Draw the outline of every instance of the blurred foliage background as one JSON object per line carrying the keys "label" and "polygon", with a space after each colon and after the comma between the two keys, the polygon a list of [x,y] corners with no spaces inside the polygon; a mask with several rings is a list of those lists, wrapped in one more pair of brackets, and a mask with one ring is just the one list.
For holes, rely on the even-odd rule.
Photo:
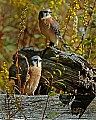
{"label": "blurred foliage background", "polygon": [[[93,65],[96,66],[96,5],[95,0],[72,0],[74,1],[66,0],[0,0],[0,66],[2,66],[4,61],[5,62],[6,62],[9,68],[12,63],[12,57],[14,53],[15,53],[17,49],[18,40],[19,38],[19,49],[29,46],[34,46],[38,48],[43,49],[45,48],[45,44],[46,38],[42,35],[41,34],[38,25],[38,15],[39,11],[45,8],[50,8],[52,11],[52,16],[60,23],[60,27],[61,33],[63,37],[63,43],[67,45],[68,47],[68,52],[73,52],[81,55]],[[21,35],[18,37],[19,33]]]}

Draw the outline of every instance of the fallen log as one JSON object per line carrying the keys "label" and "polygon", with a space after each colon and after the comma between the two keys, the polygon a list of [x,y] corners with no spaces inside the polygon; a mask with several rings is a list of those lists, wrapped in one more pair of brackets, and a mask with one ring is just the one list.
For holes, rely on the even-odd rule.
{"label": "fallen log", "polygon": [[[74,53],[69,53],[61,51],[55,48],[49,47],[44,50],[40,50],[36,48],[30,47],[26,47],[28,48],[24,48],[19,51],[18,52],[18,61],[19,67],[18,68],[16,67],[16,59],[17,54],[16,54],[13,56],[14,64],[10,67],[9,72],[9,77],[14,79],[15,82],[18,87],[18,80],[16,77],[16,76],[18,73],[18,69],[19,68],[19,72],[21,81],[21,87],[26,82],[26,78],[28,70],[28,63],[30,63],[30,58],[35,55],[37,55],[41,57],[42,59],[42,74],[39,85],[35,93],[35,95],[46,95],[51,93],[52,91],[56,93],[60,93],[61,90],[63,94],[60,95],[59,98],[65,106],[70,104],[71,113],[74,114],[78,115],[79,113],[79,118],[82,116],[88,106],[95,97],[96,89],[96,73],[94,68],[82,57],[81,56]],[[84,101],[82,100],[83,98],[84,100]]]}
{"label": "fallen log", "polygon": [[[38,94],[38,90],[39,90],[39,94],[47,94],[49,93],[53,85],[54,88],[57,92],[61,90],[65,92],[67,91],[68,93],[81,92],[85,92],[91,91],[95,92],[95,87],[96,77],[94,73],[94,71],[91,65],[82,57],[74,53],[69,53],[58,50],[59,49],[49,47],[45,50],[40,50],[36,48],[30,47],[29,47],[21,49],[18,53],[18,62],[20,67],[21,81],[21,85],[23,85],[26,80],[26,73],[27,75],[28,66],[24,57],[20,56],[21,55],[25,56],[28,60],[28,62],[30,62],[30,58],[35,55],[37,55],[41,57],[42,59],[42,74],[38,88],[35,94]],[[18,73],[18,69],[16,66],[16,54],[13,56],[14,64],[10,67],[9,72],[9,76],[12,77],[10,78],[15,77],[15,81],[16,85],[18,85],[18,81],[16,78],[16,74]]]}
{"label": "fallen log", "polygon": [[[42,115],[43,117],[44,109],[45,111],[44,120],[67,120],[71,119],[74,120],[78,120],[78,114],[77,116],[75,115],[72,116],[71,111],[68,105],[64,107],[62,102],[60,101],[59,96],[60,95],[50,96],[47,103],[47,108],[46,106],[46,102],[48,97],[47,95],[29,96],[25,95],[19,96],[21,95],[16,95],[14,99],[12,100],[11,98],[9,105],[9,110],[8,107],[8,100],[6,100],[6,95],[2,94],[1,96],[0,94],[0,120],[7,120],[8,118],[8,113],[10,110],[10,120],[38,120],[42,120]],[[81,119],[88,120],[95,120],[96,116],[96,98],[94,98],[94,99],[90,104],[83,115],[82,116],[79,120],[83,120]],[[20,97],[21,99],[21,106],[20,104],[20,100],[18,100]],[[14,101],[17,97],[18,102]],[[45,110],[45,106],[46,108],[46,110]]]}

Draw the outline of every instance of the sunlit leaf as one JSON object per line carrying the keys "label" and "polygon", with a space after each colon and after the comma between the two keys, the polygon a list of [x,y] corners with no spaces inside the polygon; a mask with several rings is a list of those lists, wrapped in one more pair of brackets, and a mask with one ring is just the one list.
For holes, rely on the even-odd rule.
{"label": "sunlit leaf", "polygon": [[56,115],[59,115],[59,112],[55,111],[57,112],[52,112],[47,115],[47,118],[50,119],[54,118]]}
{"label": "sunlit leaf", "polygon": [[49,94],[49,96],[55,96],[57,94],[53,91],[50,91]]}
{"label": "sunlit leaf", "polygon": [[34,34],[34,38],[37,38],[35,39],[40,38],[40,35],[38,34]]}
{"label": "sunlit leaf", "polygon": [[14,28],[10,26],[6,26],[3,30],[3,32],[9,32],[14,30]]}
{"label": "sunlit leaf", "polygon": [[56,69],[59,73],[60,77],[62,74],[62,73],[60,69]]}
{"label": "sunlit leaf", "polygon": [[57,83],[65,87],[67,86],[65,85],[63,80],[58,80],[54,82]]}

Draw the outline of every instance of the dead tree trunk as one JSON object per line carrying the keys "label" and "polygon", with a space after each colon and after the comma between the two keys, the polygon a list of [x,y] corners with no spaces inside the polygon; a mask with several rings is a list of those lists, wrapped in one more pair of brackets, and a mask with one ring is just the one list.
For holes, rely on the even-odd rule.
{"label": "dead tree trunk", "polygon": [[[94,98],[95,97],[96,89],[95,91],[96,85],[96,72],[90,64],[82,57],[74,53],[69,53],[61,51],[55,48],[49,47],[45,49],[47,50],[40,50],[32,47],[28,47],[28,48],[21,49],[18,53],[18,60],[19,66],[17,69],[16,64],[16,53],[13,57],[14,63],[10,68],[9,70],[10,74],[9,73],[10,78],[14,78],[15,76],[14,82],[15,80],[16,85],[18,85],[18,81],[16,77],[17,72],[18,74],[18,68],[21,75],[21,86],[23,85],[26,80],[26,76],[28,69],[28,63],[30,63],[30,58],[35,55],[39,55],[42,59],[42,74],[39,85],[35,93],[36,94],[40,94],[42,95],[50,93],[52,91],[56,93],[60,92],[61,90],[64,94],[59,95],[60,102],[61,100],[65,107],[65,105],[68,104],[70,105],[71,113],[74,114],[78,115],[79,113],[79,119],[85,111],[87,107]],[[27,59],[27,60],[25,59],[26,57]]]}
{"label": "dead tree trunk", "polygon": [[[95,92],[95,83],[96,79],[94,76],[94,71],[90,64],[83,58],[80,56],[74,53],[70,53],[64,52],[54,48],[48,48],[45,50],[40,50],[32,47],[28,47],[20,50],[18,55],[20,70],[19,69],[21,76],[21,84],[23,84],[26,80],[26,76],[28,67],[26,61],[20,54],[25,55],[28,60],[28,62],[30,62],[30,58],[35,55],[39,55],[42,59],[42,76],[40,80],[40,83],[37,90],[35,94],[38,94],[38,92],[41,94],[48,94],[48,92],[52,89],[52,85],[55,91],[58,92],[61,90],[65,92],[66,91],[69,93],[79,92],[84,93],[92,91]],[[10,68],[9,70],[10,72],[10,77],[16,77],[17,71],[16,64],[15,66],[16,58],[16,53],[13,57],[14,63]],[[15,79],[15,82],[18,86],[18,81],[19,80]]]}

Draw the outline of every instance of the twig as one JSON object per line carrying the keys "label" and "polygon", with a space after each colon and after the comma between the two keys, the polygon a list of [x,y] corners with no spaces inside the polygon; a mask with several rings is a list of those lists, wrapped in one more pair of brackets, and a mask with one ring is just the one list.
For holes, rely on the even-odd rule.
{"label": "twig", "polygon": [[29,64],[28,60],[26,56],[22,54],[17,54],[19,55],[26,60],[27,68],[28,68],[27,73],[28,75],[29,71]]}
{"label": "twig", "polygon": [[47,106],[48,101],[49,97],[49,95],[48,95],[45,106],[42,116],[42,120],[44,120],[44,117]]}

